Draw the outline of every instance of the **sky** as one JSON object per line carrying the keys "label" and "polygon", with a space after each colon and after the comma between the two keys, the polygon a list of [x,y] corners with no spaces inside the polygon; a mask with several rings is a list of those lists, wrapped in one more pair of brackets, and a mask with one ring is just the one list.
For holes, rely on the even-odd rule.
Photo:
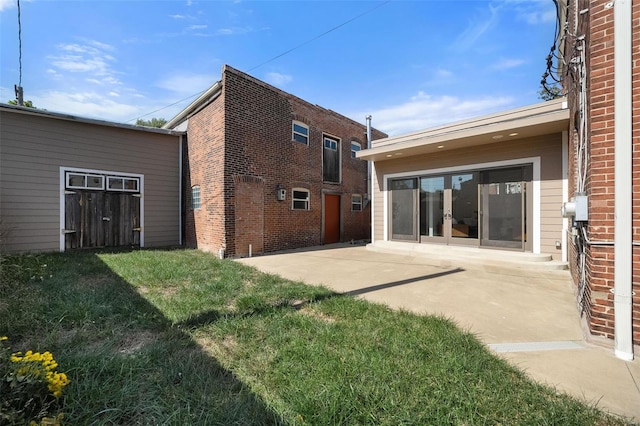
{"label": "sky", "polygon": [[[25,98],[44,110],[131,124],[137,119],[172,118],[220,78],[224,63],[310,102],[337,112],[363,124],[370,113],[374,127],[392,136],[539,102],[540,81],[555,34],[555,9],[552,0],[294,1],[196,1],[86,0],[80,1],[20,0],[20,32],[17,0],[0,0],[0,103],[15,99],[14,85],[21,83]],[[22,70],[20,79],[20,43]]]}

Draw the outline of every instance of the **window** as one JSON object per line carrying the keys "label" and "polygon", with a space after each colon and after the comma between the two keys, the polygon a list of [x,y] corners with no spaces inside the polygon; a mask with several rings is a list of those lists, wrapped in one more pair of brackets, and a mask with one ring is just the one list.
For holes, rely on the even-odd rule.
{"label": "window", "polygon": [[71,189],[95,189],[104,190],[104,176],[90,174],[84,173],[78,173],[66,172],[66,188]]}
{"label": "window", "polygon": [[120,177],[114,176],[107,176],[107,190],[110,191],[136,192],[139,192],[139,179],[137,178]]}
{"label": "window", "polygon": [[354,211],[361,211],[362,209],[362,196],[358,194],[353,194],[351,198],[351,210]]}
{"label": "window", "polygon": [[333,139],[326,137],[324,139],[324,144],[325,148],[335,151],[337,150],[337,141]]}
{"label": "window", "polygon": [[196,185],[191,188],[191,206],[193,210],[201,208],[201,199],[200,186]]}
{"label": "window", "polygon": [[308,126],[300,122],[294,121],[292,124],[292,140],[296,141],[301,143],[308,144],[309,138],[309,130]]}
{"label": "window", "polygon": [[292,189],[292,210],[309,210],[309,203],[310,195],[309,190],[297,188]]}
{"label": "window", "polygon": [[357,142],[353,141],[351,143],[351,156],[352,158],[356,158],[356,153],[361,150],[361,144]]}

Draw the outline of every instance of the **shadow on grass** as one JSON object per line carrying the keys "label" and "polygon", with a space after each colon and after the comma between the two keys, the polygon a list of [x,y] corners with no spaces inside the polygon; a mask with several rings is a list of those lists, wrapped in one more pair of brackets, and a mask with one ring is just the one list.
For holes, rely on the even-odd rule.
{"label": "shadow on grass", "polygon": [[59,362],[58,370],[66,372],[72,381],[65,391],[65,424],[169,424],[184,425],[283,424],[282,419],[266,406],[264,402],[193,340],[190,335],[176,327],[129,283],[111,270],[93,251],[35,256],[36,263],[29,266],[42,275],[28,272],[26,281],[16,282],[16,300],[10,300],[11,311],[0,310],[0,335],[8,335],[13,344],[13,350],[51,351]]}
{"label": "shadow on grass", "polygon": [[253,316],[259,316],[278,309],[289,309],[300,310],[309,304],[340,297],[350,297],[364,294],[372,292],[445,276],[465,271],[463,268],[456,268],[451,270],[417,277],[371,286],[340,293],[321,294],[311,298],[294,302],[286,301],[273,304],[263,303],[252,306],[239,312],[221,312],[217,310],[211,310],[205,311],[186,320],[174,324],[180,328],[196,328],[213,323],[221,319],[241,318],[245,318]]}

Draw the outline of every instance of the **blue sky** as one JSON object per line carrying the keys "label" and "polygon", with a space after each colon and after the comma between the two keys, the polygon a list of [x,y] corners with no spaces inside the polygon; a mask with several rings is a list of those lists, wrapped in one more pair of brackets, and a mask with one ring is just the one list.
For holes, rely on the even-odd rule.
{"label": "blue sky", "polygon": [[[333,1],[118,1],[69,1],[21,0],[22,46],[22,84],[26,98],[46,110],[133,124],[137,118],[160,117],[170,119],[197,95],[220,79],[222,65],[228,64],[299,97],[364,123],[364,115],[371,114],[376,128],[395,135],[484,114],[540,102],[538,92],[555,29],[555,9],[551,0]],[[19,81],[18,12],[15,0],[0,0],[0,102],[15,98],[13,86]]]}

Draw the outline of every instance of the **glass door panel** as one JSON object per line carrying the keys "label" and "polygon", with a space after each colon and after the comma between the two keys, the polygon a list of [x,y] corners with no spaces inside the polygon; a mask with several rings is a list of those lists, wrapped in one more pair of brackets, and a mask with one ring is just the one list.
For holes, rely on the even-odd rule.
{"label": "glass door panel", "polygon": [[478,187],[479,181],[477,172],[471,173],[451,175],[451,197],[450,216],[451,238],[450,243],[474,245],[478,245]]}
{"label": "glass door panel", "polygon": [[445,237],[443,224],[444,222],[445,196],[445,176],[437,176],[435,177],[424,177],[420,179],[420,232],[421,240],[431,240]]}
{"label": "glass door panel", "polygon": [[410,178],[408,179],[398,179],[390,181],[391,202],[390,223],[391,227],[390,231],[392,240],[402,240],[417,241],[418,237],[417,212],[417,178]]}
{"label": "glass door panel", "polygon": [[485,246],[516,248],[524,249],[524,244],[526,240],[525,212],[525,183],[523,179],[523,167],[501,169],[482,172],[481,196],[482,200],[482,227],[481,244]]}

